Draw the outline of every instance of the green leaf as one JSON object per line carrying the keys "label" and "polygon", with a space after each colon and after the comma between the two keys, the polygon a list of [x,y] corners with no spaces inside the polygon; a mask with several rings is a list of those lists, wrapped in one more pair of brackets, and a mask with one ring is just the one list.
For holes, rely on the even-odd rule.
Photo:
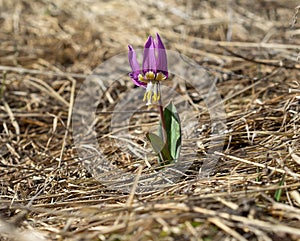
{"label": "green leaf", "polygon": [[[278,189],[277,189],[274,195],[274,199],[278,202],[280,201],[282,192],[282,188]],[[284,185],[285,175],[284,173],[279,183],[279,186],[283,186]]]}
{"label": "green leaf", "polygon": [[164,146],[165,145],[162,139],[157,135],[153,133],[147,133],[146,136],[147,138],[150,142],[153,148],[156,153],[160,153]]}
{"label": "green leaf", "polygon": [[154,150],[159,156],[160,162],[164,162],[172,160],[172,158],[167,147],[167,146],[162,139],[162,138],[157,135],[153,133],[147,133],[146,136],[149,141],[151,144]]}
{"label": "green leaf", "polygon": [[169,105],[166,106],[164,110],[164,116],[166,128],[167,144],[168,149],[173,161],[177,161],[179,157],[180,153],[181,145],[181,128],[179,116],[176,108],[172,101],[171,103],[170,101]]}

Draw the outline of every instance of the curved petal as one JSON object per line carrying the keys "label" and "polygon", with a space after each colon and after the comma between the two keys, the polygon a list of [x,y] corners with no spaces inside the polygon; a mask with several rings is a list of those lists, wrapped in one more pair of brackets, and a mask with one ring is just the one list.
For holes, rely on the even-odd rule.
{"label": "curved petal", "polygon": [[144,74],[149,71],[154,71],[152,72],[156,73],[156,62],[155,49],[153,37],[149,36],[145,44],[144,48],[143,65],[143,72]]}
{"label": "curved petal", "polygon": [[157,72],[162,72],[168,79],[168,71],[167,56],[165,48],[163,43],[158,33],[156,34],[157,44],[156,48],[157,54],[157,68],[156,66]]}
{"label": "curved petal", "polygon": [[128,45],[128,57],[129,63],[131,67],[132,71],[133,74],[134,72],[134,76],[136,76],[137,77],[140,72],[140,67],[137,60],[136,54],[132,46],[130,45]]}
{"label": "curved petal", "polygon": [[137,60],[136,54],[132,46],[130,45],[128,45],[128,57],[129,63],[131,67],[132,71],[129,75],[134,83],[135,85],[139,86],[146,87],[146,83],[139,81],[138,76],[140,73],[140,67]]}
{"label": "curved petal", "polygon": [[137,86],[141,87],[146,88],[147,84],[147,83],[139,81],[138,78],[134,77],[132,73],[129,73],[129,75],[136,86]]}

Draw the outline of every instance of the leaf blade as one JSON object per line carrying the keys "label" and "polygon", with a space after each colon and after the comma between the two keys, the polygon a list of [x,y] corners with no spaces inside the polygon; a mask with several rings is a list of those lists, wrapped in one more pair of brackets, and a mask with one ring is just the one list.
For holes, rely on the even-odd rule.
{"label": "leaf blade", "polygon": [[180,154],[181,144],[181,130],[180,119],[176,108],[172,101],[165,107],[164,111],[164,115],[166,127],[167,145],[172,158],[175,162],[178,160]]}
{"label": "leaf blade", "polygon": [[153,150],[158,154],[160,161],[164,163],[172,160],[172,158],[170,154],[166,144],[162,139],[162,138],[157,135],[153,133],[147,133],[146,136],[152,146]]}

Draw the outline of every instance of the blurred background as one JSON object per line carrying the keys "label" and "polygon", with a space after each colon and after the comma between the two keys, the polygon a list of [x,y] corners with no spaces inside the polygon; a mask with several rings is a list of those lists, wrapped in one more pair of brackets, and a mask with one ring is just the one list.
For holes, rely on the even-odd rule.
{"label": "blurred background", "polygon": [[[136,1],[132,0],[126,2],[113,0],[109,1],[78,0],[68,1],[60,0],[48,1],[44,0],[36,1],[26,1],[16,0],[8,1],[2,0],[0,3],[1,45],[0,60],[2,65],[18,65],[27,68],[42,68],[41,59],[66,71],[85,73],[89,73],[93,68],[106,59],[116,54],[127,50],[127,44],[142,47],[148,35],[154,35],[157,31],[162,36],[167,48],[180,51],[199,62],[207,62],[212,63],[216,66],[226,66],[230,60],[219,56],[224,54],[224,49],[218,47],[218,41],[225,42],[243,42],[287,44],[298,44],[298,33],[293,24],[293,17],[297,6],[300,2],[291,0],[281,1],[266,0],[260,1],[236,1],[230,0],[222,1],[170,0],[161,1],[145,0]],[[244,44],[227,46],[240,47],[255,47]]]}
{"label": "blurred background", "polygon": [[[13,237],[19,240],[230,240],[299,240],[299,208],[300,204],[299,185],[299,98],[299,68],[300,30],[298,21],[299,0],[214,0],[210,1],[200,0],[71,0],[0,0],[0,240],[9,240]],[[152,194],[133,196],[118,193],[103,186],[88,172],[83,168],[73,145],[71,124],[72,108],[76,94],[82,82],[99,65],[117,54],[126,53],[128,43],[137,48],[142,48],[147,37],[159,32],[167,49],[175,50],[189,57],[208,70],[215,81],[225,107],[228,130],[224,150],[212,175],[207,179],[188,178],[170,189]],[[101,134],[108,134],[110,122],[108,116],[114,105],[126,90],[133,88],[129,77],[108,91],[113,97],[103,105],[106,112],[96,121]],[[189,151],[205,154],[210,138],[209,113],[192,113],[208,122],[200,131],[202,136],[192,141],[198,144],[198,149]],[[102,142],[106,155],[112,155],[123,165],[131,167],[131,156],[120,154],[112,143]],[[182,93],[186,94],[197,112],[202,99],[196,99],[187,86],[174,86]],[[197,174],[200,164],[196,163],[194,168]]]}

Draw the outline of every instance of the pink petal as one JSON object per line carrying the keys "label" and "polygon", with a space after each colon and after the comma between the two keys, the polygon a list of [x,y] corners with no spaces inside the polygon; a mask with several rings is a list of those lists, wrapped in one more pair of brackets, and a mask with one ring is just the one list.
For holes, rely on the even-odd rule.
{"label": "pink petal", "polygon": [[131,67],[132,71],[129,75],[134,83],[135,85],[139,86],[146,87],[147,84],[138,80],[138,76],[140,73],[140,67],[137,60],[136,54],[132,46],[130,45],[128,45],[128,49],[129,49],[128,53],[128,57],[129,63]]}
{"label": "pink petal", "polygon": [[154,71],[152,72],[156,73],[156,62],[155,49],[153,37],[149,36],[145,44],[144,48],[143,65],[143,72],[144,74],[149,71]]}
{"label": "pink petal", "polygon": [[157,54],[157,72],[161,72],[168,77],[168,71],[167,56],[165,48],[163,43],[158,33],[156,34],[157,44],[156,48]]}

